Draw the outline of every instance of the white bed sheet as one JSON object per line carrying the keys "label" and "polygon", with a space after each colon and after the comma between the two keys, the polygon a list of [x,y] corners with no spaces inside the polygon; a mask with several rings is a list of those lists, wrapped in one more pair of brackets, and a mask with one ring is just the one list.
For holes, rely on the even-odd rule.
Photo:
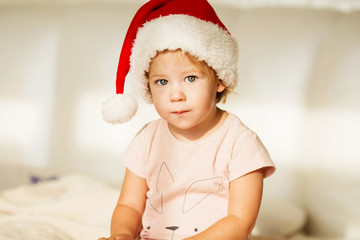
{"label": "white bed sheet", "polygon": [[111,215],[119,194],[119,190],[111,187],[99,181],[89,177],[80,175],[70,175],[57,180],[31,185],[26,185],[3,191],[0,195],[0,239],[26,239],[30,240],[35,239],[39,240],[46,239],[96,239],[101,236],[107,236],[109,232],[110,221]]}

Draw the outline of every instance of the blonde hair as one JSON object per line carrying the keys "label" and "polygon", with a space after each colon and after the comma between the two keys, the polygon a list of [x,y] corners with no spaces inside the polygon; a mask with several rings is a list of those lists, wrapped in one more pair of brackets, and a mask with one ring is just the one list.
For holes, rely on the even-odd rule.
{"label": "blonde hair", "polygon": [[[216,83],[224,84],[225,88],[222,92],[217,92],[216,97],[216,101],[217,103],[221,102],[225,104],[227,96],[230,92],[233,92],[233,90],[225,86],[225,85],[221,79],[219,79],[215,70],[207,64],[204,60],[200,61],[197,57],[193,56],[191,53],[182,51],[181,49],[174,50],[170,50],[166,49],[167,50],[159,51],[153,59],[157,56],[162,53],[173,52],[182,52],[187,58],[196,68],[204,73],[212,80]],[[147,79],[149,74],[147,71],[145,75]],[[148,89],[150,89],[149,87],[148,85]],[[151,61],[150,64],[151,66]]]}

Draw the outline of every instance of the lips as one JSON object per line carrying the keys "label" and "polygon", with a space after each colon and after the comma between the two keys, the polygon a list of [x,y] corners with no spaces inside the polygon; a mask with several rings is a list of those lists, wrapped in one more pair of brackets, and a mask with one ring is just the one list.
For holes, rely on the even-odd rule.
{"label": "lips", "polygon": [[181,110],[177,111],[173,111],[172,114],[179,115],[183,115],[191,111],[189,110]]}

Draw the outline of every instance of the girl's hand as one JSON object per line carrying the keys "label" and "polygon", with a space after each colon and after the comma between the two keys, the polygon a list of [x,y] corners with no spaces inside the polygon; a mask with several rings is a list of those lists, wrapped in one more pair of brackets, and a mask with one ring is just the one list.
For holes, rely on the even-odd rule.
{"label": "girl's hand", "polygon": [[134,238],[132,236],[121,234],[117,235],[114,235],[108,238],[103,237],[98,239],[99,240],[134,240]]}

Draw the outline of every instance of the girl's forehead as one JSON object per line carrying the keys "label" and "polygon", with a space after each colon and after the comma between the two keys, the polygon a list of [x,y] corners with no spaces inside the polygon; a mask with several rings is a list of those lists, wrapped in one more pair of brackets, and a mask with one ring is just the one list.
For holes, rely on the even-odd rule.
{"label": "girl's forehead", "polygon": [[152,59],[152,61],[150,62],[157,61],[160,59],[166,59],[176,61],[181,61],[188,60],[187,56],[186,55],[183,51],[179,50],[175,50],[177,51],[165,51],[158,53],[156,57]]}
{"label": "girl's forehead", "polygon": [[190,60],[188,56],[184,53],[180,51],[166,51],[168,52],[163,52],[158,54],[156,57],[151,60],[149,67],[149,69],[151,69],[155,67],[160,65],[162,66],[171,65],[175,65],[180,66],[178,67],[185,66],[190,67],[198,69],[198,68],[194,62]]}

